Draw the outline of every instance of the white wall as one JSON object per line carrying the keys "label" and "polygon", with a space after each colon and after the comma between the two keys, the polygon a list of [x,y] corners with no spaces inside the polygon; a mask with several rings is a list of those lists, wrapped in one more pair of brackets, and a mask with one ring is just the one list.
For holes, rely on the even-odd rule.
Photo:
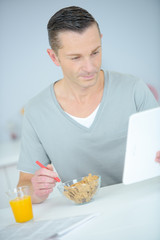
{"label": "white wall", "polygon": [[123,72],[130,73],[143,78],[146,83],[151,83],[156,88],[160,94],[160,37],[160,0],[154,0],[78,0],[44,0],[0,0],[0,54],[1,52],[0,64],[0,141],[4,141],[9,139],[9,124],[12,123],[21,127],[21,119],[20,110],[29,99],[51,83],[62,76],[60,69],[53,64],[46,53],[46,49],[49,47],[46,26],[49,19],[56,11],[63,7],[71,5],[76,5],[85,8],[92,13],[99,23],[103,37],[103,68]]}

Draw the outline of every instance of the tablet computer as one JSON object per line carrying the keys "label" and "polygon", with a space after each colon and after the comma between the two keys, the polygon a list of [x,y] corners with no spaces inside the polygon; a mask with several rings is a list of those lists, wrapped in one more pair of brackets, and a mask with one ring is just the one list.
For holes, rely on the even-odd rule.
{"label": "tablet computer", "polygon": [[129,184],[145,180],[153,177],[160,176],[160,163],[155,162],[156,152],[160,150],[160,107],[155,108],[141,112],[136,113],[130,116],[128,130],[125,159],[124,165],[123,180],[123,184]]}

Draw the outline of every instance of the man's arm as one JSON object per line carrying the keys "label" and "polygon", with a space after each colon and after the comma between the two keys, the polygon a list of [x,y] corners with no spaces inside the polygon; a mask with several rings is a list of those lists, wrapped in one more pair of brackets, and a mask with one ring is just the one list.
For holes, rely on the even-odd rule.
{"label": "man's arm", "polygon": [[40,169],[35,172],[35,174],[33,174],[21,172],[20,173],[18,185],[17,185],[18,187],[26,185],[30,187],[31,193],[32,203],[40,203],[47,199],[49,195],[53,190],[56,184],[56,182],[53,178],[57,177],[57,175],[54,171],[53,173],[53,168],[50,164],[46,166],[49,169]]}

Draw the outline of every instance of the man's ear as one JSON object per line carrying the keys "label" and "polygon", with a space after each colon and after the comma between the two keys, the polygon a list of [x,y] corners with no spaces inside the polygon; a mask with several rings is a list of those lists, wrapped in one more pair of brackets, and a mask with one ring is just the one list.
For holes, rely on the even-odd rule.
{"label": "man's ear", "polygon": [[52,61],[54,62],[56,66],[60,66],[60,64],[57,56],[53,50],[51,49],[47,49],[47,52]]}

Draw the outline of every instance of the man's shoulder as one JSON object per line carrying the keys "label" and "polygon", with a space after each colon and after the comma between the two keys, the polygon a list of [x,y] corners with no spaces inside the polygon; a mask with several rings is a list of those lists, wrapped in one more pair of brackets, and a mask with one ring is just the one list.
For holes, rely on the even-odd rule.
{"label": "man's shoulder", "polygon": [[116,87],[117,91],[119,89],[120,91],[126,89],[132,89],[134,88],[143,82],[140,78],[131,74],[118,72],[114,71],[107,71],[106,74],[106,81],[110,89],[115,89]]}
{"label": "man's shoulder", "polygon": [[40,108],[45,104],[51,100],[51,85],[47,87],[40,92],[38,93],[33,97],[29,100],[25,106],[25,111],[33,111],[35,108],[36,110]]}
{"label": "man's shoulder", "polygon": [[107,71],[107,74],[110,80],[114,81],[118,81],[122,80],[123,81],[127,81],[131,82],[140,81],[140,78],[132,74],[125,73],[113,71]]}

